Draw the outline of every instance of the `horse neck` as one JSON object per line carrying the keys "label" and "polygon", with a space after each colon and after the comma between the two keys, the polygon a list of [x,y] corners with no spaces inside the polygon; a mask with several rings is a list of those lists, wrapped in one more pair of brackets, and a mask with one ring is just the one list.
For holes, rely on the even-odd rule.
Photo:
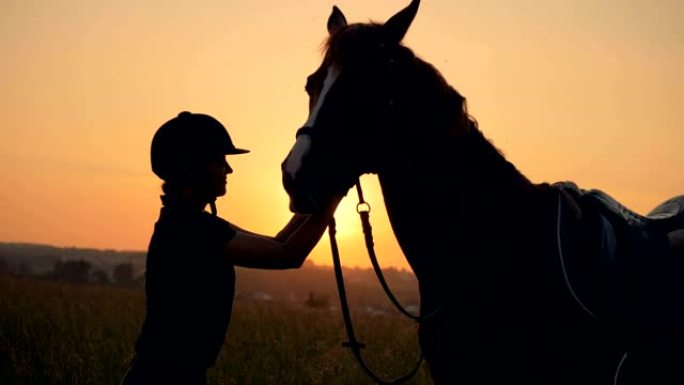
{"label": "horse neck", "polygon": [[[380,165],[378,173],[390,201],[400,202],[395,210],[410,209],[410,201],[424,197],[433,206],[439,205],[445,213],[454,214],[451,209],[457,209],[460,217],[469,212],[471,208],[477,207],[477,215],[481,215],[483,210],[498,212],[509,207],[516,207],[509,202],[524,197],[532,190],[532,183],[486,139],[474,121],[469,118],[464,110],[465,99],[456,90],[449,86],[431,65],[421,60],[416,60],[405,87],[411,91],[397,97],[401,105],[412,107],[395,110],[388,120],[391,131],[389,144],[379,152],[386,158]],[[407,183],[407,175],[412,179]]]}
{"label": "horse neck", "polygon": [[[521,208],[518,203],[526,204],[531,196],[538,192],[538,186],[533,184],[488,141],[476,127],[472,127],[472,132],[457,138],[442,138],[431,146],[427,146],[423,143],[416,149],[415,142],[405,141],[407,147],[391,152],[399,155],[383,164],[387,165],[377,173],[385,196],[392,211],[412,210],[416,203],[429,207],[442,207],[438,212],[452,215],[456,209],[460,216],[499,213]],[[434,213],[428,215],[432,218],[436,217]]]}
{"label": "horse neck", "polygon": [[537,225],[540,221],[533,219],[544,211],[542,207],[548,200],[541,185],[534,185],[497,151],[475,126],[472,132],[450,143],[442,141],[439,146],[432,148],[422,148],[423,152],[418,154],[416,148],[404,148],[394,153],[410,154],[385,163],[389,165],[378,172],[388,215],[395,235],[409,263],[421,281],[431,281],[420,278],[456,264],[470,263],[466,254],[487,254],[482,245],[492,244],[492,236],[496,236],[496,242],[517,242],[522,235],[520,231],[531,231],[527,224]]}

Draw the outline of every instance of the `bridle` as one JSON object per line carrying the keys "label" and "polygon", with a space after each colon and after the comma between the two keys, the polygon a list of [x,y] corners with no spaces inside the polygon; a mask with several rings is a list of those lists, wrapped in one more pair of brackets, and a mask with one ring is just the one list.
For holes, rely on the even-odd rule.
{"label": "bridle", "polygon": [[[333,216],[328,226],[335,275],[339,293],[340,303],[348,340],[341,345],[351,350],[363,370],[378,384],[387,385],[401,384],[412,378],[419,370],[424,360],[422,353],[414,368],[407,373],[393,380],[383,380],[367,366],[360,351],[367,345],[358,341],[354,332],[349,306],[347,300],[339,252],[336,239],[336,224]],[[393,304],[401,313],[417,322],[430,318],[439,313],[439,308],[426,316],[416,316],[405,309],[392,293],[384,277],[375,253],[372,232],[369,217],[371,207],[364,199],[360,183],[357,179],[356,185],[359,201],[356,208],[361,220],[365,243],[374,271],[385,293]]]}
{"label": "bridle", "polygon": [[[347,335],[348,341],[342,343],[342,346],[349,348],[366,374],[377,384],[388,385],[402,384],[412,378],[421,367],[424,360],[422,352],[414,367],[407,373],[393,380],[383,380],[365,362],[360,351],[367,346],[363,343],[359,342],[354,331],[351,315],[347,299],[339,251],[336,238],[336,224],[334,216],[329,220],[328,228],[335,275],[340,301],[340,305]],[[355,181],[359,202],[356,206],[356,210],[360,217],[364,236],[365,245],[372,265],[379,282],[389,299],[400,313],[417,322],[432,317],[440,311],[439,308],[426,316],[414,315],[403,307],[393,294],[386,281],[375,252],[372,231],[369,217],[371,206],[365,201],[359,179]],[[312,127],[306,125],[297,130],[295,137],[305,134],[314,137]],[[384,107],[394,109],[394,101],[390,97]],[[395,62],[391,59],[390,63]]]}

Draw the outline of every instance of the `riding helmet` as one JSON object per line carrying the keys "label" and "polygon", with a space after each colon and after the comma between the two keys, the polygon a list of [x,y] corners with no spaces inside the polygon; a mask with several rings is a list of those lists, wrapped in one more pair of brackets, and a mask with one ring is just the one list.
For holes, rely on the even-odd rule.
{"label": "riding helmet", "polygon": [[226,129],[217,119],[205,114],[183,111],[175,117],[163,124],[156,132],[152,140],[151,149],[151,163],[153,172],[164,181],[172,180],[187,172],[191,172],[204,165],[210,160],[218,155],[244,154],[250,151],[235,147]]}

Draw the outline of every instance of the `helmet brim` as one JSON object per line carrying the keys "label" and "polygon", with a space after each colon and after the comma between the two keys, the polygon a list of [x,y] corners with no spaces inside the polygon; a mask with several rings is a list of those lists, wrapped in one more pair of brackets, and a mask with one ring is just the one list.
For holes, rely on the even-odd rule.
{"label": "helmet brim", "polygon": [[235,149],[228,150],[226,153],[226,155],[232,155],[245,154],[250,152],[250,150],[237,148],[233,148]]}

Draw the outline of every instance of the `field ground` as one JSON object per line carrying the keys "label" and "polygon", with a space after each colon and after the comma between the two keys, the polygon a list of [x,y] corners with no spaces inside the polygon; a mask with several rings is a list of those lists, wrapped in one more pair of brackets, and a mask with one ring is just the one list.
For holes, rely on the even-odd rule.
{"label": "field ground", "polygon": [[[142,289],[90,284],[73,284],[3,276],[0,280],[0,384],[72,385],[117,385],[132,353],[133,344],[144,315],[144,295]],[[339,384],[360,385],[372,383],[359,366],[351,353],[341,346],[345,333],[339,310],[320,309],[274,301],[269,302],[240,299],[235,301],[233,317],[225,343],[216,365],[209,371],[209,385],[248,384],[334,385]],[[414,322],[394,315],[378,315],[356,312],[352,309],[356,332],[360,340],[368,345],[365,354],[369,366],[388,379],[397,377],[412,367],[419,357],[416,326]],[[408,384],[431,384],[427,368],[425,364]]]}

